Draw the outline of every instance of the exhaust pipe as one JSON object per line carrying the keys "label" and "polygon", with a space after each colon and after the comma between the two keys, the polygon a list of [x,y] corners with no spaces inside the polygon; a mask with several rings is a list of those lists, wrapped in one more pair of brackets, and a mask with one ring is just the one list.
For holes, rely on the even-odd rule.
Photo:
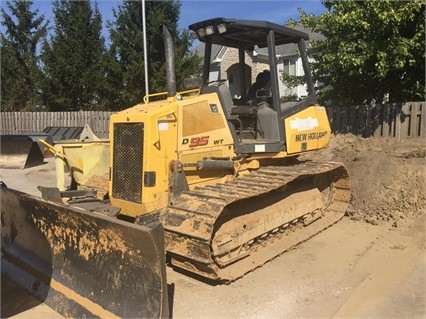
{"label": "exhaust pipe", "polygon": [[168,97],[172,97],[176,95],[176,89],[175,68],[174,59],[173,42],[170,33],[164,24],[163,27],[162,35],[165,47],[166,66],[167,78],[167,87]]}

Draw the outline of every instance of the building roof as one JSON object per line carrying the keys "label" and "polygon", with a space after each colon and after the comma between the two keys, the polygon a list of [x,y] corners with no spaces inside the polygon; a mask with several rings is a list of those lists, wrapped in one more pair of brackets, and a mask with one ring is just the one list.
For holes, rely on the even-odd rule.
{"label": "building roof", "polygon": [[[276,47],[276,54],[280,56],[289,56],[296,55],[297,53],[298,48],[297,44],[291,43],[290,44],[284,45],[280,45]],[[306,47],[309,49],[311,46],[309,42],[312,41],[320,41],[326,38],[321,34],[314,32],[307,28],[299,26],[297,26],[293,28],[300,31],[301,31],[309,35],[309,40],[306,41]],[[260,49],[260,53],[268,54],[266,49]]]}
{"label": "building roof", "polygon": [[[213,63],[214,61],[218,61],[218,59],[221,59],[223,55],[226,50],[224,46],[213,44],[212,46],[211,61],[209,62]],[[202,43],[198,45],[195,49],[195,52],[199,57],[204,58],[205,48],[205,44],[203,41]]]}

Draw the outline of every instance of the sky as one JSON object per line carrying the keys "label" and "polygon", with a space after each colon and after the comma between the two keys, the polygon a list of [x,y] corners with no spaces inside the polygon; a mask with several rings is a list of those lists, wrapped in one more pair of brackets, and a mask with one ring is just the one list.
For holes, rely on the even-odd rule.
{"label": "sky", "polygon": [[[182,0],[179,24],[180,29],[187,28],[192,23],[216,17],[232,18],[256,20],[265,20],[283,25],[289,18],[298,19],[299,15],[298,8],[302,8],[305,12],[319,15],[326,11],[320,0],[302,0],[300,1],[286,0],[264,1],[254,0],[229,1],[223,0]],[[107,20],[113,20],[112,9],[116,7],[123,2],[120,0],[98,0],[98,5],[102,15],[104,27],[106,25]],[[39,14],[44,14],[46,19],[53,23],[53,17],[51,1],[47,0],[33,0],[32,10],[39,9]],[[108,33],[105,28],[103,32],[104,38],[108,38]],[[0,0],[0,5],[4,8],[5,0]],[[4,28],[1,28],[2,33]]]}
{"label": "sky", "polygon": [[302,8],[305,12],[312,13],[316,15],[320,14],[326,11],[320,0],[291,1],[287,0],[263,1],[230,1],[192,0],[187,1],[182,1],[181,12],[179,24],[180,27],[186,27],[191,23],[211,18],[218,17],[233,18],[255,20],[264,20],[280,24],[284,24],[290,17],[296,19],[299,17],[298,8]]}

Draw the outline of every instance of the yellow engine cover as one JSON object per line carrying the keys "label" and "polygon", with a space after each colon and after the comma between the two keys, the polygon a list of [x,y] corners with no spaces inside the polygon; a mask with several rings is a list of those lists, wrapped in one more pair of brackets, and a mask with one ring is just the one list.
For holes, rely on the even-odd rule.
{"label": "yellow engine cover", "polygon": [[285,119],[285,128],[287,152],[289,154],[299,153],[323,148],[327,147],[330,139],[331,131],[325,107],[321,106],[312,106]]}

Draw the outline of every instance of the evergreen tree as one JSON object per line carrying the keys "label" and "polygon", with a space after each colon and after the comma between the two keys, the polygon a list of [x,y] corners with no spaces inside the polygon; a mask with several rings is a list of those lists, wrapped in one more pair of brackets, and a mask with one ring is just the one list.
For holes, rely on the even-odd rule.
{"label": "evergreen tree", "polygon": [[[142,101],[145,94],[144,60],[142,22],[142,1],[125,1],[114,12],[114,21],[108,23],[111,42],[107,76],[108,84],[108,98],[111,103],[109,107],[113,109],[121,109],[132,106]],[[172,36],[174,43],[176,73],[178,89],[183,84],[183,79],[197,72],[199,59],[195,54],[190,53],[191,41],[188,30],[179,31],[177,27],[180,11],[181,2],[169,1],[147,1],[145,5],[148,64],[149,84],[150,93],[166,92],[166,78],[164,44],[161,36],[163,24],[167,27]]]}
{"label": "evergreen tree", "polygon": [[39,93],[40,70],[38,64],[37,47],[43,37],[46,33],[46,25],[43,15],[39,16],[39,10],[31,11],[33,1],[26,1],[12,0],[5,3],[11,14],[7,14],[4,8],[1,8],[2,21],[1,23],[5,28],[5,33],[0,35],[1,39],[1,107],[2,111],[26,111],[33,110],[40,104]]}
{"label": "evergreen tree", "polygon": [[93,10],[89,0],[82,1],[54,0],[53,4],[54,20],[55,18],[54,32],[50,40],[44,42],[42,56],[45,79],[43,89],[43,99],[50,111],[73,110],[90,110],[99,108],[100,97],[105,77],[103,66],[103,58],[105,51],[104,39],[101,35],[102,25],[102,19],[96,2]]}

